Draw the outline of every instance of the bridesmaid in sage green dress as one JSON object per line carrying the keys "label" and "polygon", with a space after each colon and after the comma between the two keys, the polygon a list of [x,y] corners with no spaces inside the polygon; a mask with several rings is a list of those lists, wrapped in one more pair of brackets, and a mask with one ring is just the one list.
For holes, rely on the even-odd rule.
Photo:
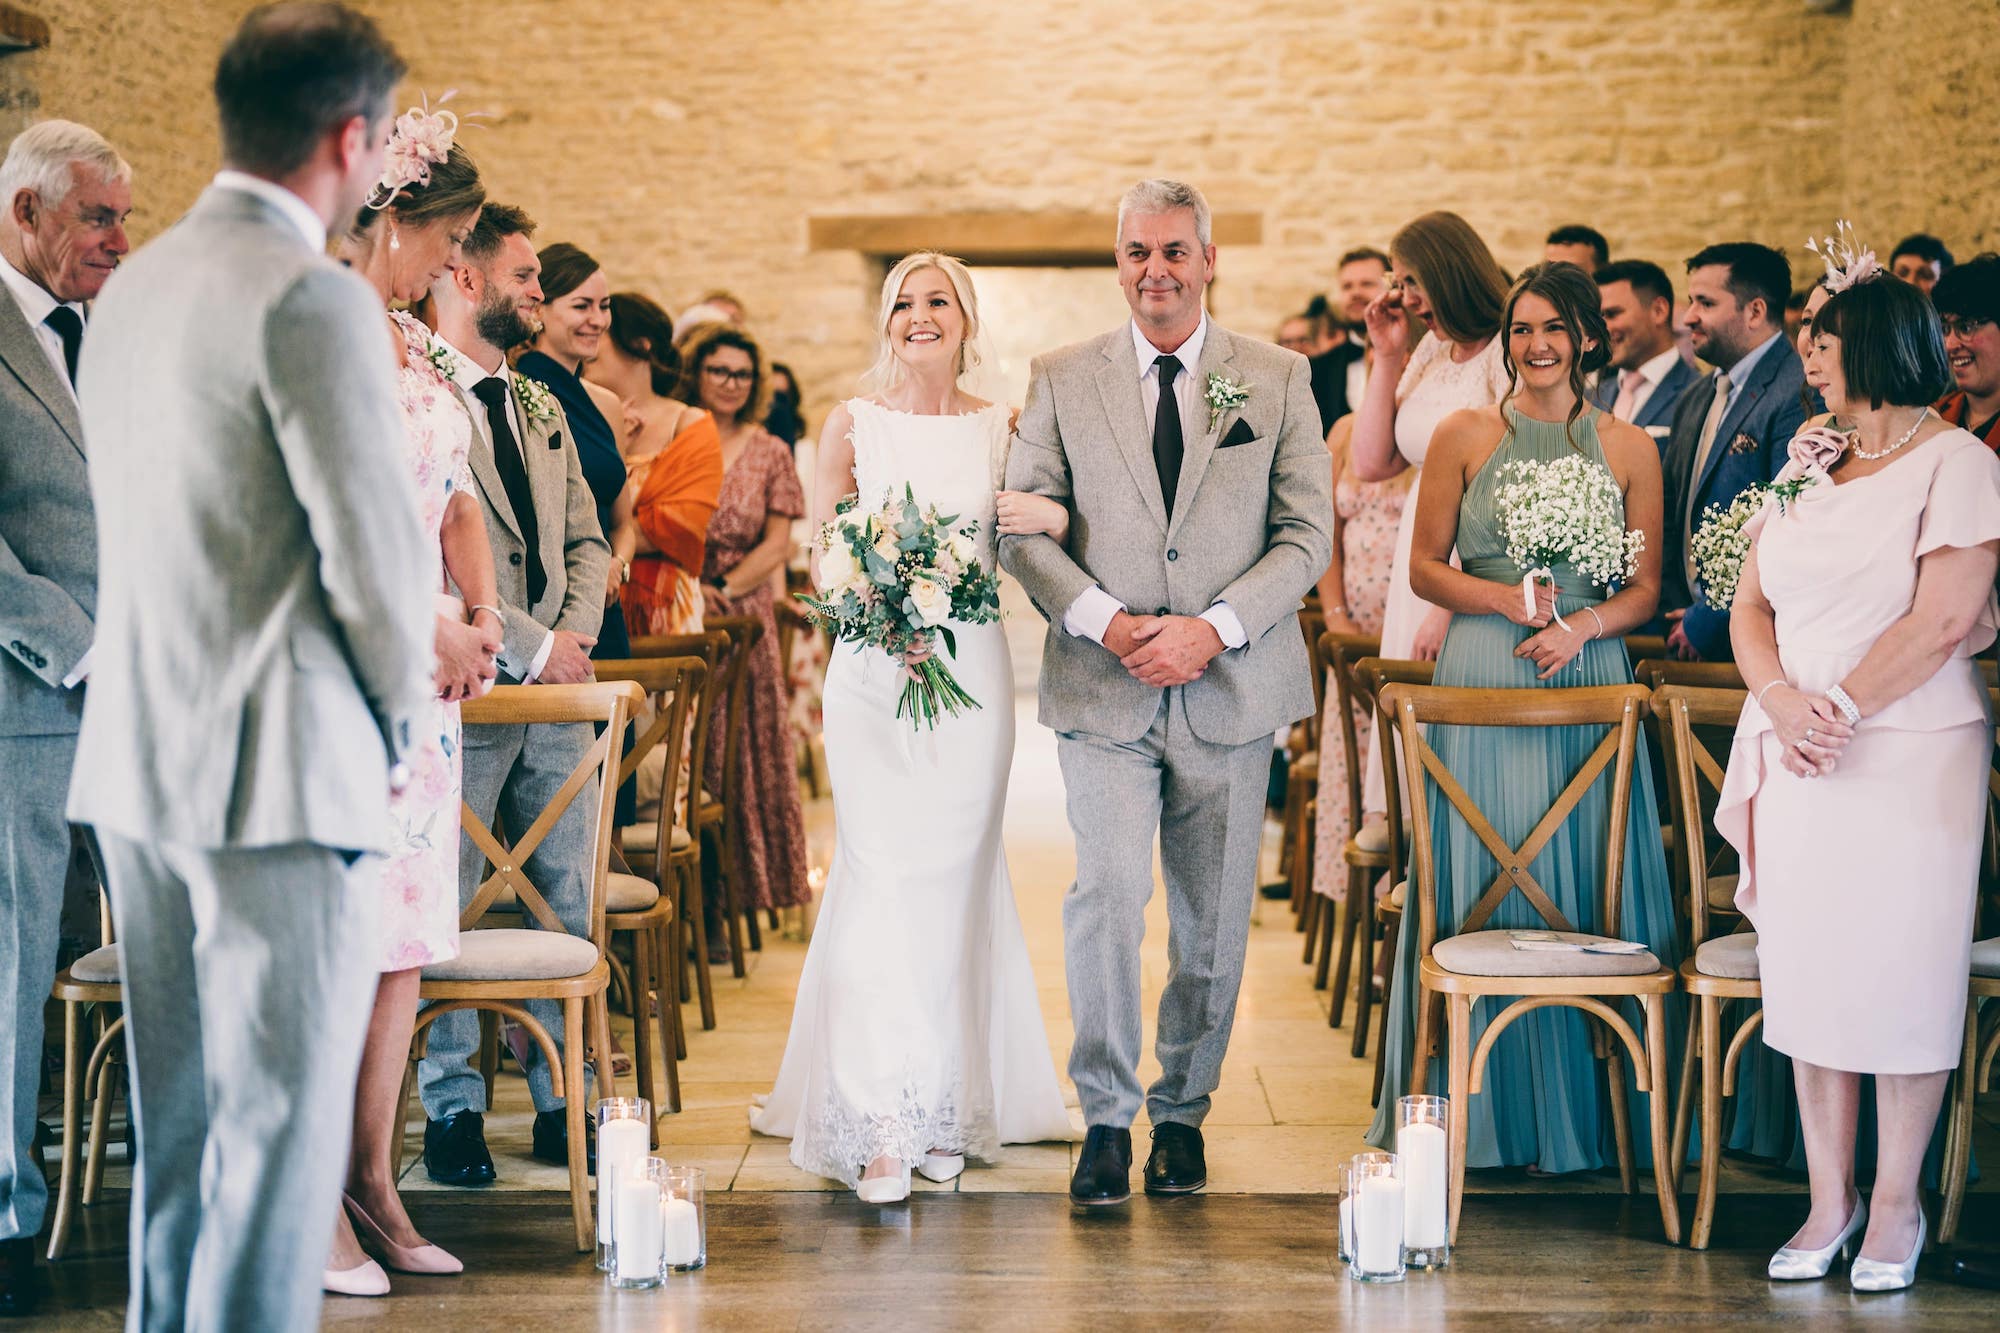
{"label": "bridesmaid in sage green dress", "polygon": [[[1606,361],[1606,332],[1594,283],[1579,267],[1558,262],[1530,268],[1509,292],[1501,333],[1512,388],[1498,406],[1455,412],[1441,422],[1430,444],[1411,561],[1412,584],[1419,595],[1454,612],[1433,679],[1441,686],[1530,689],[1630,684],[1633,677],[1622,636],[1651,618],[1658,597],[1662,485],[1657,449],[1644,433],[1585,404],[1583,375]],[[1606,1086],[1584,1017],[1572,1007],[1549,1007],[1522,1016],[1501,1034],[1467,1113],[1467,1167],[1530,1167],[1552,1174],[1612,1166],[1617,1161]],[[1623,526],[1645,533],[1637,576],[1608,596],[1568,565],[1558,566],[1531,615],[1524,607],[1521,569],[1508,557],[1497,499],[1505,464],[1519,460],[1553,461],[1577,453],[1610,469],[1624,496]],[[1530,869],[1575,929],[1643,942],[1666,967],[1678,964],[1674,914],[1649,765],[1642,749],[1634,764],[1620,922],[1600,920],[1609,782],[1600,778]],[[1597,726],[1512,728],[1431,726],[1428,741],[1503,837],[1516,846],[1524,839],[1605,734]],[[1438,934],[1447,937],[1494,879],[1498,864],[1439,793],[1429,792],[1439,883]],[[1395,1099],[1409,1084],[1416,1009],[1416,931],[1401,935],[1390,996],[1383,1097],[1368,1141],[1390,1147],[1395,1131]],[[1517,891],[1493,913],[1491,928],[1543,928],[1547,923]],[[1474,1011],[1472,1042],[1509,1000],[1486,999]],[[1437,1059],[1427,1075],[1430,1091],[1444,1092],[1444,1063]],[[1670,1007],[1670,1052],[1679,1052],[1680,1014]],[[1644,1097],[1633,1092],[1632,1124],[1646,1124]],[[1633,1137],[1642,1164],[1651,1157],[1642,1131]],[[1463,571],[1448,563],[1456,545]]]}

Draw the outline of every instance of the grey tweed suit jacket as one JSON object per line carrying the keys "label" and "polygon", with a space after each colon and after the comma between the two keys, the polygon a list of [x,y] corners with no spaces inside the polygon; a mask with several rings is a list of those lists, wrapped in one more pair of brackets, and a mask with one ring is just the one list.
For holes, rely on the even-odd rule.
{"label": "grey tweed suit jacket", "polygon": [[[1331,474],[1304,356],[1234,334],[1210,322],[1183,425],[1184,455],[1174,513],[1166,511],[1140,391],[1140,370],[1129,326],[1036,359],[1008,461],[1007,486],[1060,499],[1074,516],[1066,546],[1044,535],[1002,537],[999,557],[1049,621],[1040,685],[1040,720],[1050,728],[1129,742],[1143,736],[1157,714],[1161,691],[1134,679],[1104,647],[1064,631],[1061,618],[1079,594],[1095,582],[1136,614],[1200,615],[1217,600],[1226,601],[1244,626],[1249,642],[1216,658],[1202,677],[1182,688],[1189,725],[1200,740],[1243,745],[1311,712],[1314,700],[1309,660],[1294,614],[1331,559]],[[1201,392],[1212,372],[1248,387],[1248,401],[1213,421]]]}
{"label": "grey tweed suit jacket", "polygon": [[523,532],[495,463],[489,417],[483,404],[460,389],[459,396],[475,426],[468,460],[481,497],[504,623],[499,669],[509,681],[522,681],[550,631],[561,629],[595,638],[602,624],[610,548],[598,521],[594,496],[582,474],[580,459],[562,409],[556,404],[552,418],[532,419],[521,412],[525,427],[521,441],[537,523],[538,547],[547,582],[540,602],[529,605]]}
{"label": "grey tweed suit jacket", "polygon": [[135,255],[107,285],[90,322],[78,375],[100,549],[98,630],[70,800],[70,818],[133,839],[201,848],[256,847],[305,842],[352,850],[386,850],[389,840],[387,772],[392,752],[409,745],[413,719],[432,697],[434,602],[439,557],[419,518],[384,311],[371,289],[312,248],[271,204],[242,192],[210,188],[178,224]]}
{"label": "grey tweed suit jacket", "polygon": [[29,327],[15,299],[0,290],[0,736],[75,734],[82,714],[83,691],[61,687],[93,641],[98,557],[82,425],[76,400]]}

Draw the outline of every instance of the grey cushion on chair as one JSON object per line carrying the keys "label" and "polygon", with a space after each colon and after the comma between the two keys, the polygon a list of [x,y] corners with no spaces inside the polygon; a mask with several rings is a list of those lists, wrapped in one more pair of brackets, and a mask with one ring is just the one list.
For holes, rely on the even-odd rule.
{"label": "grey cushion on chair", "polygon": [[121,982],[122,976],[118,948],[115,944],[100,947],[76,959],[70,966],[70,975],[76,982],[92,984],[116,984]]}
{"label": "grey cushion on chair", "polygon": [[1354,843],[1360,850],[1373,853],[1387,852],[1389,845],[1388,833],[1386,823],[1378,820],[1364,823],[1352,836]]}
{"label": "grey cushion on chair", "polygon": [[1971,954],[1970,975],[1982,977],[2000,977],[2000,936],[1974,943]]}
{"label": "grey cushion on chair", "polygon": [[607,911],[614,913],[642,912],[651,909],[659,900],[659,888],[652,880],[636,875],[614,871],[609,874],[607,890]]}
{"label": "grey cushion on chair", "polygon": [[1404,910],[1407,904],[1407,880],[1399,880],[1392,888],[1387,896],[1387,900],[1392,907],[1398,910]]}
{"label": "grey cushion on chair", "polygon": [[[623,828],[621,845],[625,851],[633,853],[654,853],[657,849],[657,822],[647,821]],[[671,848],[676,851],[683,850],[691,845],[691,838],[685,829],[677,825],[673,828],[671,836]]]}
{"label": "grey cushion on chair", "polygon": [[1728,979],[1759,980],[1760,976],[1756,932],[1729,935],[1704,941],[1698,948],[1695,956],[1696,970],[1705,975]]}
{"label": "grey cushion on chair", "polygon": [[1739,875],[1712,875],[1707,878],[1707,901],[1710,909],[1735,913],[1741,911],[1734,903],[1739,881]]}
{"label": "grey cushion on chair", "polygon": [[[1436,962],[1447,970],[1464,975],[1503,977],[1575,977],[1641,975],[1658,970],[1659,963],[1651,951],[1623,954],[1604,954],[1570,950],[1552,951],[1514,949],[1508,930],[1475,931],[1436,942],[1433,952]],[[1571,943],[1610,942],[1608,937],[1570,932],[1546,932]]]}
{"label": "grey cushion on chair", "polygon": [[556,931],[502,928],[465,931],[460,934],[460,955],[455,959],[427,965],[421,971],[426,981],[552,980],[578,976],[590,971],[598,963],[598,950],[590,941]]}

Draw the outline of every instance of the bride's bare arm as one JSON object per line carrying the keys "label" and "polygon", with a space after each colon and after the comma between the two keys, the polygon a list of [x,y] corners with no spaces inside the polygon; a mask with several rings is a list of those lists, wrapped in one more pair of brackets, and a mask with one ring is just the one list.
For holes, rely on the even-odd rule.
{"label": "bride's bare arm", "polygon": [[[820,527],[833,519],[837,502],[857,489],[854,470],[853,418],[847,406],[843,403],[833,408],[824,423],[817,451],[814,485],[810,512],[811,532],[815,538]],[[810,573],[815,587],[819,586],[818,553],[816,541],[809,537],[808,557]]]}
{"label": "bride's bare arm", "polygon": [[996,521],[998,534],[1013,536],[1035,534],[1046,534],[1059,544],[1065,544],[1070,526],[1070,513],[1064,504],[1051,498],[1024,492],[1001,490],[996,497]]}

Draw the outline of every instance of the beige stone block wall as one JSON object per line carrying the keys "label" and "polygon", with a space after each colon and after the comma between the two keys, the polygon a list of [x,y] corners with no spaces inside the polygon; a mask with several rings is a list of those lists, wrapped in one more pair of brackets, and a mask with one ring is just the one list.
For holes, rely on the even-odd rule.
{"label": "beige stone block wall", "polygon": [[[532,0],[363,0],[412,60],[414,90],[460,89],[455,108],[489,112],[465,138],[499,197],[527,206],[543,224],[541,240],[572,239],[601,257],[617,286],[643,289],[677,309],[713,285],[740,293],[773,352],[798,367],[817,408],[846,393],[867,361],[876,264],[859,254],[810,252],[806,219],[817,214],[1104,209],[1139,175],[1175,174],[1200,184],[1217,208],[1260,212],[1265,244],[1224,252],[1214,306],[1223,322],[1260,337],[1325,282],[1341,248],[1385,241],[1408,217],[1437,206],[1462,211],[1511,268],[1533,261],[1550,225],[1585,220],[1608,233],[1618,254],[1652,257],[1672,270],[1705,241],[1748,236],[1787,248],[1803,281],[1802,240],[1847,215],[1879,246],[1922,224],[1965,253],[1995,244],[1991,184],[2000,174],[1990,116],[2000,55],[2000,13],[1992,0],[1856,0],[1849,16],[1812,16],[1797,0],[1192,0],[1162,24],[1108,0],[715,0],[631,0],[592,8]],[[226,0],[58,0],[54,49],[23,58],[42,112],[88,118],[119,140],[142,171],[143,235],[185,207],[213,165],[207,83],[218,44],[247,5]]]}

